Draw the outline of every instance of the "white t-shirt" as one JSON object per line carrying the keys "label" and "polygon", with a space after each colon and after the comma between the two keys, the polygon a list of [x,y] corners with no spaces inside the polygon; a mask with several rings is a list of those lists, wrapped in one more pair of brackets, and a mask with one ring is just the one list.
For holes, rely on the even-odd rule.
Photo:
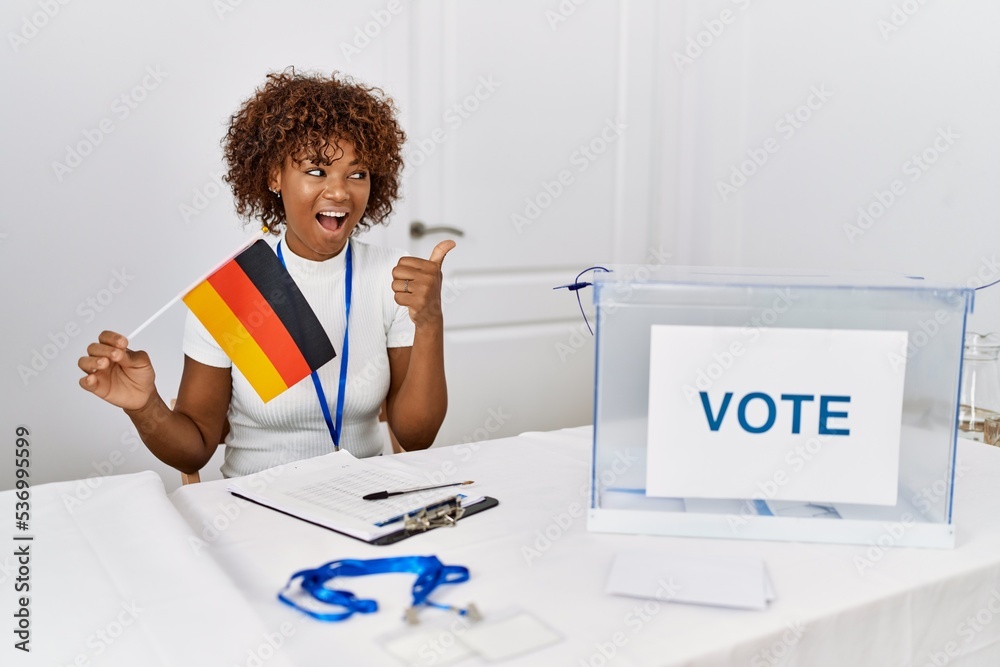
{"label": "white t-shirt", "polygon": [[[396,304],[391,287],[391,272],[404,252],[351,240],[353,275],[348,369],[340,446],[361,458],[380,454],[383,440],[377,421],[380,407],[387,395],[390,378],[387,348],[413,346],[414,327],[406,308]],[[228,414],[231,429],[225,441],[225,461],[221,469],[226,477],[246,475],[291,461],[318,456],[333,451],[333,444],[311,376],[307,377],[267,403],[263,403],[250,384],[195,316],[188,312],[182,352],[190,358],[212,367],[232,367],[232,397]],[[344,287],[346,252],[320,263],[296,256],[283,241],[282,249],[287,269],[325,329],[338,355],[317,371],[334,421],[336,415],[345,315]]]}

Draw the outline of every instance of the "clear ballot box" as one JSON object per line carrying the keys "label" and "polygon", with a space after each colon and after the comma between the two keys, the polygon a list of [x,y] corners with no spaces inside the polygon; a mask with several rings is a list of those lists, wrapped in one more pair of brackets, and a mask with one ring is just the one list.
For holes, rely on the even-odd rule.
{"label": "clear ballot box", "polygon": [[879,274],[807,275],[803,273],[705,268],[616,266],[593,277],[596,312],[595,415],[588,530],[599,532],[864,544],[877,547],[906,546],[950,548],[955,544],[952,503],[963,344],[967,316],[973,311],[974,290],[961,286]]}

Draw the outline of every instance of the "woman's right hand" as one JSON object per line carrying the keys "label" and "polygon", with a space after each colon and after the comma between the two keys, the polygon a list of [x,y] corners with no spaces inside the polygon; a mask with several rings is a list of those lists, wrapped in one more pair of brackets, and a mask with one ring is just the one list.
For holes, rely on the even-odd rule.
{"label": "woman's right hand", "polygon": [[81,387],[115,406],[129,410],[137,410],[145,406],[155,391],[155,375],[147,353],[143,351],[132,351],[127,349],[128,340],[116,332],[104,331],[99,335],[98,342],[88,346],[87,350],[88,356],[80,358],[78,365],[86,374],[79,382]]}

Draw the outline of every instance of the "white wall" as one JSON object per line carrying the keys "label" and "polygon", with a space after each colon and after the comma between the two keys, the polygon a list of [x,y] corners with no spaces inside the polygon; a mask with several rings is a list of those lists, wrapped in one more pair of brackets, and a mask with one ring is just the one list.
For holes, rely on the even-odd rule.
{"label": "white wall", "polygon": [[[0,220],[0,273],[5,336],[0,377],[0,433],[12,440],[18,423],[31,429],[33,482],[83,477],[100,468],[118,473],[154,468],[173,486],[178,477],[137,444],[127,417],[78,389],[76,361],[88,343],[104,328],[127,332],[245,237],[226,191],[216,189],[213,174],[221,169],[219,142],[228,117],[269,71],[287,66],[348,71],[397,95],[406,123],[408,102],[399,78],[411,31],[406,13],[393,17],[370,44],[348,58],[340,49],[388,2],[184,2],[153,5],[112,0],[68,3],[10,0],[0,8],[7,44],[0,61],[8,101],[2,129],[6,158],[0,170],[6,212]],[[678,262],[889,270],[966,282],[980,270],[1000,276],[989,264],[1000,251],[994,185],[1000,178],[1000,49],[992,27],[998,24],[1000,5],[983,0],[917,4],[916,0],[697,2],[656,2],[658,43],[650,53],[659,125],[651,131],[653,184],[647,194],[649,219],[635,222],[650,245],[666,244]],[[179,305],[136,341],[153,356],[162,395],[174,396],[182,364],[179,347],[184,311]],[[780,138],[780,149],[735,193],[723,202],[716,184],[768,137]],[[882,217],[851,244],[842,227],[897,177],[907,189]],[[938,128],[951,127],[960,137],[916,182],[901,167],[912,154],[931,146]],[[802,104],[813,86],[824,86],[834,94],[789,138],[782,137],[774,122]],[[1000,331],[1000,286],[980,296],[971,328]],[[693,62],[678,69],[674,59],[707,22],[719,33]],[[66,161],[67,145],[96,144],[69,173],[57,174],[52,163]],[[898,30],[883,38],[877,22],[891,19],[894,5],[917,9]],[[38,375],[22,379],[18,366],[30,367],[35,352],[50,353]],[[12,461],[0,459],[0,489],[13,486]],[[538,22],[571,2],[538,2]],[[122,293],[105,292],[117,271],[128,275]],[[577,22],[599,14],[584,5],[566,18]],[[111,297],[99,314],[89,312],[86,300]],[[399,244],[401,224],[376,237]],[[510,34],[511,51],[495,57],[518,58],[517,34]],[[537,65],[572,73],[573,61]],[[725,8],[732,12],[730,24],[712,24]],[[186,221],[180,206],[202,207]],[[128,109],[120,96],[145,97]],[[490,2],[476,5],[489,21]],[[626,4],[648,8],[649,0]]]}
{"label": "white wall", "polygon": [[[1000,24],[1000,5],[982,0],[941,3],[892,0],[873,2],[740,2],[685,3],[683,41],[662,47],[661,60],[681,51],[727,8],[733,20],[709,39],[703,53],[671,74],[680,78],[680,133],[676,179],[668,178],[663,186],[678,189],[676,201],[668,202],[663,220],[677,211],[676,249],[679,260],[694,263],[855,270],[881,270],[979,285],[978,276],[1000,279],[1000,214],[994,194],[1000,171],[1000,49],[994,28]],[[1000,330],[1000,286],[979,293],[972,330]],[[760,167],[749,163],[745,185],[732,178],[752,150],[758,156],[769,138],[777,148]],[[858,225],[858,208],[879,207],[878,197],[893,203],[865,229]],[[668,9],[662,12],[663,29],[675,29],[676,14]],[[935,162],[922,169],[912,158],[926,151]],[[951,129],[953,144],[939,140],[940,153],[933,147],[939,133]],[[818,88],[827,99],[813,98],[815,110],[802,107]],[[806,119],[793,126],[784,116],[798,113]],[[719,183],[737,184],[735,191],[720,191]],[[901,195],[890,193],[895,180]]]}

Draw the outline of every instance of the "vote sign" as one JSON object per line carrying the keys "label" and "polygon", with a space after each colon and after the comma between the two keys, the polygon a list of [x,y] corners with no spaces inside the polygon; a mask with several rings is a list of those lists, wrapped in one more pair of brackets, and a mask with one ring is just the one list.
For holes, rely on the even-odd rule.
{"label": "vote sign", "polygon": [[655,325],[651,331],[646,495],[685,498],[727,498],[886,505],[896,505],[905,365],[891,361],[908,344],[906,331],[768,328]]}

